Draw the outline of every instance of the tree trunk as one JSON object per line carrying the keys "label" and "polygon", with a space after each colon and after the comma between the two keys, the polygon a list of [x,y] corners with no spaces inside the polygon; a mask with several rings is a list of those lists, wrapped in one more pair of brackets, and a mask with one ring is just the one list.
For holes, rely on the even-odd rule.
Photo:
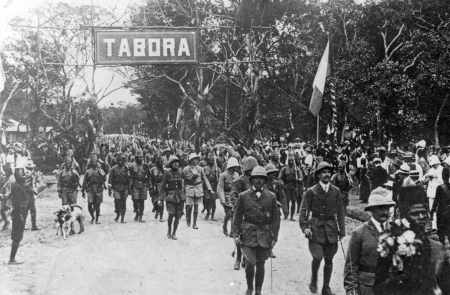
{"label": "tree trunk", "polygon": [[444,99],[437,115],[434,127],[435,135],[435,146],[439,146],[439,121],[442,114],[443,109],[446,104],[448,99],[448,94]]}

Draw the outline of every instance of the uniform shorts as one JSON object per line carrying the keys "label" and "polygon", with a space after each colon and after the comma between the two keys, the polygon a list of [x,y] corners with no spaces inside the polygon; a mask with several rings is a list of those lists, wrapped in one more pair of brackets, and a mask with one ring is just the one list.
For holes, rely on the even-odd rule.
{"label": "uniform shorts", "polygon": [[25,227],[25,222],[23,218],[24,217],[19,216],[21,217],[16,217],[12,218],[12,223],[11,240],[18,242],[22,241]]}
{"label": "uniform shorts", "polygon": [[250,265],[254,265],[258,262],[264,262],[269,258],[270,250],[270,249],[259,246],[255,247],[241,246],[241,250],[246,260]]}
{"label": "uniform shorts", "polygon": [[88,192],[87,194],[88,202],[91,203],[102,203],[103,201],[103,192]]}
{"label": "uniform shorts", "polygon": [[287,188],[285,189],[285,193],[286,201],[289,202],[296,202],[297,200],[297,190],[292,188]]}
{"label": "uniform shorts", "polygon": [[141,188],[143,189],[138,189],[133,187],[131,193],[133,201],[134,200],[145,200],[147,199],[147,195],[148,189],[145,187]]}
{"label": "uniform shorts", "polygon": [[332,259],[337,252],[338,248],[338,243],[319,243],[309,240],[309,250],[313,257],[320,260],[324,258],[327,259],[327,258],[331,258]]}
{"label": "uniform shorts", "polygon": [[113,196],[114,198],[119,200],[120,199],[126,199],[128,195],[128,191],[126,190],[122,191],[115,191],[113,192]]}
{"label": "uniform shorts", "polygon": [[167,211],[169,214],[174,216],[177,215],[181,216],[182,213],[184,209],[184,202],[172,203],[174,202],[167,202],[166,205]]}
{"label": "uniform shorts", "polygon": [[77,202],[77,197],[78,191],[62,191],[62,205],[76,204]]}
{"label": "uniform shorts", "polygon": [[186,205],[190,205],[201,204],[203,203],[203,197],[186,197]]}

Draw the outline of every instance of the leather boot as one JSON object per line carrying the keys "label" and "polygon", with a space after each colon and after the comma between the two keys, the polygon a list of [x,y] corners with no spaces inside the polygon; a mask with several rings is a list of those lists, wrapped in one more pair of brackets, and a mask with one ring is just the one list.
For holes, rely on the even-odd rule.
{"label": "leather boot", "polygon": [[141,219],[143,218],[141,214],[139,217],[139,221],[140,223],[144,223],[145,221]]}
{"label": "leather boot", "polygon": [[40,230],[36,225],[35,223],[33,224],[32,225],[31,231],[39,231]]}
{"label": "leather boot", "polygon": [[322,289],[322,295],[336,295],[331,291],[330,287],[326,286],[325,285]]}
{"label": "leather boot", "polygon": [[125,213],[122,213],[121,216],[121,223],[126,223],[124,220]]}
{"label": "leather boot", "polygon": [[241,261],[237,260],[235,262],[234,268],[235,270],[239,270],[240,268],[240,262]]}
{"label": "leather boot", "polygon": [[198,229],[196,222],[197,222],[198,215],[198,211],[194,210],[193,217],[193,229]]}
{"label": "leather boot", "polygon": [[134,219],[136,221],[138,221],[139,217],[139,213],[136,213],[136,215]]}
{"label": "leather boot", "polygon": [[116,218],[113,220],[116,222],[118,222],[120,215],[120,213],[116,213]]}
{"label": "leather boot", "polygon": [[187,206],[186,207],[186,216],[187,226],[190,227],[191,223],[191,219],[192,207],[193,206],[189,205]]}

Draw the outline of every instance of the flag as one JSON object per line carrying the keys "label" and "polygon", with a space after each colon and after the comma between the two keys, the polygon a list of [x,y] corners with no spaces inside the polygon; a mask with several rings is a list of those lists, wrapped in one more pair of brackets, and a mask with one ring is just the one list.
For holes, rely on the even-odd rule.
{"label": "flag", "polygon": [[5,74],[3,68],[1,56],[0,54],[0,93],[4,90],[5,82],[6,81]]}
{"label": "flag", "polygon": [[329,52],[330,42],[328,41],[326,48],[322,56],[315,78],[313,84],[313,92],[310,104],[309,109],[314,116],[317,116],[319,113],[321,108],[322,102],[323,93],[324,93],[326,79],[329,75],[331,71],[331,66],[329,60]]}

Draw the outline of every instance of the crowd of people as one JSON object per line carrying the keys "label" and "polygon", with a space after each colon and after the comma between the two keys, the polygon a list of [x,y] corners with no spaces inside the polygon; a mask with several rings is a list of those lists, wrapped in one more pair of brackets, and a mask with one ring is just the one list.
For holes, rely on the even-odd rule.
{"label": "crowd of people", "polygon": [[[309,242],[309,250],[312,256],[310,292],[318,293],[318,271],[324,259],[322,294],[331,295],[330,282],[333,271],[333,257],[337,253],[339,243],[345,235],[345,214],[350,201],[350,192],[359,192],[359,200],[372,217],[353,232],[346,254],[344,285],[347,294],[433,294],[438,289],[450,295],[448,261],[443,246],[450,237],[450,159],[447,148],[429,148],[423,140],[413,146],[369,148],[346,141],[338,146],[329,141],[312,144],[296,139],[291,143],[257,142],[250,148],[239,144],[206,142],[197,148],[188,142],[171,140],[164,141],[141,138],[124,140],[119,137],[101,139],[89,157],[86,167],[81,167],[73,157],[73,150],[69,149],[64,152],[62,165],[55,170],[58,192],[62,205],[76,205],[79,189],[87,202],[92,224],[99,224],[104,190],[115,200],[115,222],[126,223],[126,201],[129,195],[133,201],[134,222],[144,222],[145,202],[150,198],[152,211],[162,223],[167,212],[167,239],[178,240],[177,233],[180,220],[184,214],[187,226],[199,230],[199,211],[206,212],[204,219],[216,221],[217,199],[225,212],[222,226],[223,234],[234,239],[236,246],[235,270],[245,267],[248,294],[261,294],[265,273],[264,264],[267,259],[274,256],[272,250],[277,241],[280,228],[280,219],[295,221],[295,213],[299,213],[300,228]],[[30,208],[34,208],[33,163],[30,159],[25,163],[4,163],[2,185],[2,218],[7,226],[6,210],[12,209],[12,246],[10,264],[17,263],[15,257]],[[404,230],[413,232],[415,239],[406,246],[414,245],[414,254],[396,253],[405,247],[395,247],[397,239],[391,238],[391,225],[395,223],[406,224]],[[379,243],[383,238],[395,249],[382,257]],[[32,229],[37,230],[35,214],[32,209]],[[437,229],[438,242],[432,239]]]}

